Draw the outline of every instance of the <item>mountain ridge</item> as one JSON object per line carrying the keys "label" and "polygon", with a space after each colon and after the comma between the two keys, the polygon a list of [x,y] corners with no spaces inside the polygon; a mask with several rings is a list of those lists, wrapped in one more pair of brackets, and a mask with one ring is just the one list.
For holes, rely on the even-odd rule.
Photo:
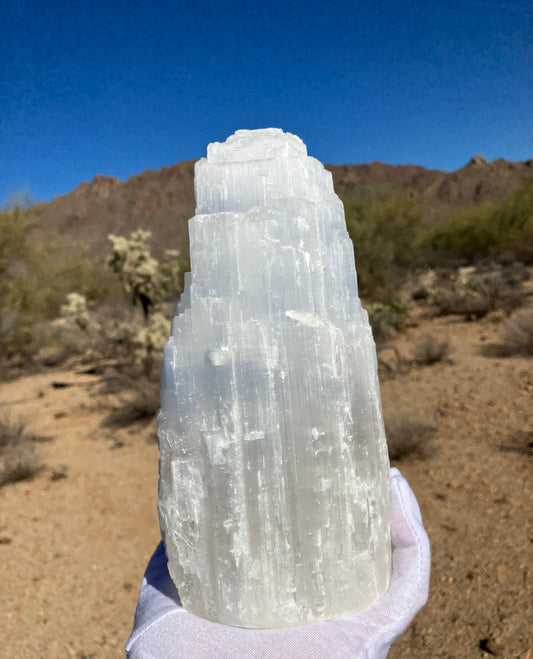
{"label": "mountain ridge", "polygon": [[[96,175],[90,182],[82,182],[72,191],[38,207],[39,215],[37,233],[41,239],[51,232],[58,233],[96,252],[106,247],[108,233],[128,235],[139,226],[152,232],[155,251],[170,247],[179,249],[185,256],[188,252],[188,219],[194,215],[194,160],[187,160],[156,170],[147,170],[129,178],[124,182],[113,176]],[[452,173],[416,165],[391,165],[377,161],[367,164],[325,165],[332,174],[336,192],[343,198],[372,191],[403,190],[421,203],[425,222],[431,224],[439,221],[458,208],[481,204],[488,201],[498,201],[525,180],[533,176],[533,160],[515,162],[499,159],[488,162],[480,155],[476,155],[462,167]]]}

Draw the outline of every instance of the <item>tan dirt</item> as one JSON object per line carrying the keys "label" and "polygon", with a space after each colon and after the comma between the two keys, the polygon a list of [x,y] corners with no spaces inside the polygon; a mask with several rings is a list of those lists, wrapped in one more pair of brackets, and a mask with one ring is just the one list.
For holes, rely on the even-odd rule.
{"label": "tan dirt", "polygon": [[[424,367],[409,367],[382,382],[383,406],[389,417],[405,409],[436,425],[435,450],[427,459],[408,457],[396,463],[417,495],[432,545],[432,577],[429,603],[390,651],[390,659],[499,657],[533,659],[533,602],[532,455],[515,449],[532,441],[533,360],[519,357],[503,358],[483,356],[480,348],[498,340],[502,319],[494,313],[478,322],[466,323],[455,317],[435,319],[420,317],[418,324],[392,342],[407,361],[413,346],[428,332],[452,340],[451,361]],[[32,481],[10,484],[0,489],[0,656],[13,659],[75,657],[82,659],[124,656],[124,645],[131,629],[142,573],[160,537],[156,510],[158,450],[154,442],[155,423],[112,431],[102,425],[110,400],[99,392],[102,377],[74,368],[28,376],[0,385],[0,414],[8,411],[11,418],[24,420],[31,431],[52,439],[36,447],[48,469]],[[51,480],[58,465],[67,465],[67,478]],[[72,385],[54,389],[54,381]]]}

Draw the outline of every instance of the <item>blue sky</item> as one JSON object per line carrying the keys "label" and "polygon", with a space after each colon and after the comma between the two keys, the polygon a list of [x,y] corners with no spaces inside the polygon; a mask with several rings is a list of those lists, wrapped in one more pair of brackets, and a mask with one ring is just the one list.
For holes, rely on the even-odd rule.
{"label": "blue sky", "polygon": [[35,199],[47,201],[99,173],[124,179],[134,174],[204,155],[209,142],[222,140],[239,128],[279,127],[301,136],[309,153],[326,163],[359,163],[377,160],[394,164],[410,163],[448,170],[458,169],[478,152],[490,159],[522,160],[533,157],[533,10],[531,0],[506,1],[348,1],[194,2],[71,0],[5,0],[0,11],[1,30],[0,47],[0,204],[19,189],[29,189]]}

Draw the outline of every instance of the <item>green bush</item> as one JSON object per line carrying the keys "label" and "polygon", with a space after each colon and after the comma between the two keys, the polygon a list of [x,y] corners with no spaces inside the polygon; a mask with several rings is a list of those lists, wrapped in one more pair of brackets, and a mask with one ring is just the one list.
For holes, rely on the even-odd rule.
{"label": "green bush", "polygon": [[380,343],[389,339],[398,331],[402,330],[406,325],[409,315],[410,307],[398,299],[394,298],[385,303],[381,302],[375,302],[363,303],[369,315],[369,321],[372,328],[373,336],[376,343]]}
{"label": "green bush", "polygon": [[514,251],[517,256],[528,260],[533,258],[533,178],[511,192],[501,204],[490,203],[462,210],[454,214],[433,231],[430,241],[431,248],[435,251],[469,260],[497,256],[505,252]]}
{"label": "green bush", "polygon": [[494,220],[495,207],[491,202],[483,205],[462,210],[454,214],[435,230],[431,242],[433,249],[439,252],[444,252],[453,256],[469,259],[478,256],[487,256],[497,241],[497,229]]}
{"label": "green bush", "polygon": [[515,251],[519,255],[524,256],[529,259],[533,258],[533,177],[507,196],[507,200],[496,210],[495,217],[500,244],[503,249]]}
{"label": "green bush", "polygon": [[424,232],[422,228],[422,212],[417,202],[401,191],[390,190],[385,192],[371,192],[344,200],[347,229],[354,244],[359,285],[362,294],[371,299],[389,295],[397,280],[403,267],[411,263],[421,255],[424,239]]}
{"label": "green bush", "polygon": [[0,213],[0,352],[2,361],[17,356],[31,356],[42,347],[43,334],[36,330],[43,322],[58,317],[67,295],[75,291],[86,298],[87,302],[93,305],[120,295],[120,287],[116,279],[103,263],[95,261],[60,237],[50,238],[46,244],[36,242],[32,235],[37,215],[35,209],[23,210],[17,208]]}
{"label": "green bush", "polygon": [[40,255],[41,265],[39,272],[41,284],[40,293],[43,297],[43,303],[46,307],[45,317],[51,318],[59,316],[62,304],[69,293],[76,291],[85,297],[89,306],[95,306],[107,300],[119,299],[121,295],[121,288],[116,279],[106,266],[103,260],[96,260],[82,251],[58,239],[53,245],[35,245],[35,251]]}
{"label": "green bush", "polygon": [[28,266],[28,255],[29,251],[28,238],[34,226],[35,220],[34,214],[29,210],[13,209],[0,213],[0,312],[1,316],[0,329],[0,354],[4,357],[9,356],[12,351],[21,348],[26,345],[31,336],[28,319],[28,314],[31,308],[32,288],[37,284],[33,279],[31,270]]}

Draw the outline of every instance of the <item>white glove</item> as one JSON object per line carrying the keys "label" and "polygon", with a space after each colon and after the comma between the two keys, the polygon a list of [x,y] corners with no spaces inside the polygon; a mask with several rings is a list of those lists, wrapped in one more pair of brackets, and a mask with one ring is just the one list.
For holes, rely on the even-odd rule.
{"label": "white glove", "polygon": [[126,646],[129,659],[368,659],[381,659],[387,656],[391,643],[404,632],[416,614],[427,601],[430,569],[430,548],[417,501],[407,482],[396,468],[390,470],[391,516],[391,528],[393,551],[393,572],[389,588],[385,595],[366,610],[331,621],[286,628],[266,629],[247,629],[227,626],[204,620],[187,612],[182,606],[176,589],[169,575],[163,542],[159,544],[148,565],[142,584],[135,617],[134,628]]}

